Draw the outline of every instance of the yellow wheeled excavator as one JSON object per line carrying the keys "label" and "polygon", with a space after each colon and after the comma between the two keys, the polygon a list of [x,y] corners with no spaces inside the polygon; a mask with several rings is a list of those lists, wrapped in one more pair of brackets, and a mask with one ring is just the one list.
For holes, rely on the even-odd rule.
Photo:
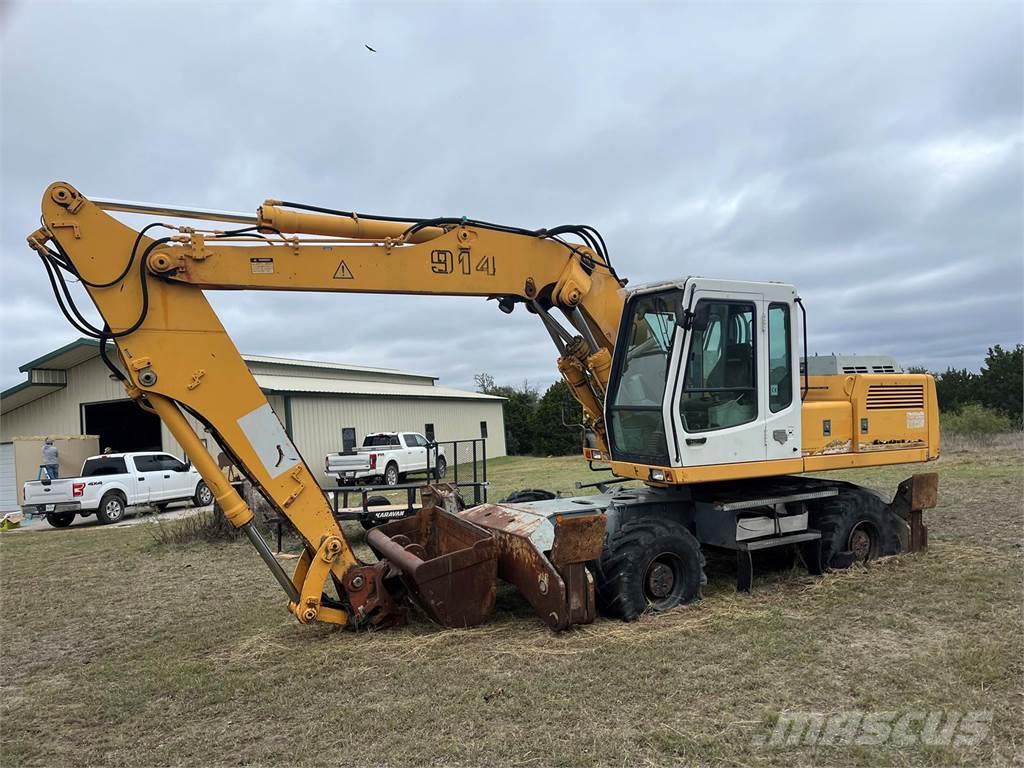
{"label": "yellow wheeled excavator", "polygon": [[[98,339],[104,360],[139,406],[158,414],[208,484],[226,518],[245,533],[288,595],[289,609],[298,620],[377,628],[402,621],[411,603],[447,627],[481,623],[492,609],[497,578],[514,583],[552,630],[592,621],[599,611],[629,619],[700,597],[705,548],[736,552],[738,589],[750,589],[754,552],[782,548],[797,552],[811,573],[926,545],[921,511],[935,504],[937,477],[929,472],[902,482],[892,501],[852,484],[802,475],[809,472],[930,461],[939,455],[939,423],[934,381],[927,375],[901,373],[893,361],[807,357],[805,308],[792,285],[690,277],[631,288],[616,272],[601,234],[584,224],[532,230],[463,218],[397,219],[268,199],[254,215],[88,198],[65,181],[49,185],[42,199],[42,227],[30,235],[64,315],[80,332]],[[431,487],[417,516],[388,523],[367,534],[378,561],[365,564],[356,557],[317,482],[211,308],[204,290],[246,290],[477,296],[494,300],[502,313],[521,308],[537,317],[556,347],[558,369],[584,411],[585,457],[593,469],[609,469],[616,480],[642,480],[642,487],[609,489],[595,496],[486,504],[465,509],[449,487]],[[305,544],[293,574],[284,571],[253,524],[253,513],[224,476],[196,432],[202,425]],[[67,278],[82,283],[104,322],[97,328],[77,309]],[[117,211],[192,221],[193,227],[156,221],[136,231],[110,214]]]}

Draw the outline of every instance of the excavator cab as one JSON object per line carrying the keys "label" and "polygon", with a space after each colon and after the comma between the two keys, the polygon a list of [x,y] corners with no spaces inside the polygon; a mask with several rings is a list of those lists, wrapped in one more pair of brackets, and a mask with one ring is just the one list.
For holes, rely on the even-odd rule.
{"label": "excavator cab", "polygon": [[800,391],[800,351],[795,342],[794,319],[798,301],[795,289],[790,285],[690,278],[680,282],[634,288],[626,302],[606,398],[606,421],[612,460],[637,478],[656,481],[665,480],[665,470],[697,468],[704,474],[728,477],[731,465],[800,458],[801,433],[800,400],[793,395]]}

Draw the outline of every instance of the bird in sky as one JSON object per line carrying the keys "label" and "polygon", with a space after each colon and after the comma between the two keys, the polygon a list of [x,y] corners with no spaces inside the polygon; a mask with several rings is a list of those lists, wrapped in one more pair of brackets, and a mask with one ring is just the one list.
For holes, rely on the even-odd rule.
{"label": "bird in sky", "polygon": [[369,51],[374,53],[378,52],[375,49],[367,44],[364,44],[364,47]]}

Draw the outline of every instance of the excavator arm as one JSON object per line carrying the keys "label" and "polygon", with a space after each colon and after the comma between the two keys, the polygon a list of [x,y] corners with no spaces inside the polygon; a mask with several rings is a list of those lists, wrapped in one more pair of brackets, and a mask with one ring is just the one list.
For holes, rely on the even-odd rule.
{"label": "excavator arm", "polygon": [[[41,257],[65,315],[79,330],[99,338],[106,358],[106,340],[113,340],[124,371],[108,362],[137,404],[158,414],[205,480],[229,521],[246,533],[289,596],[289,609],[301,623],[319,621],[360,626],[390,624],[399,612],[387,587],[388,562],[365,565],[356,558],[313,474],[292,443],[205,296],[204,289],[231,289],[420,294],[492,297],[506,313],[521,303],[541,320],[559,350],[558,367],[584,411],[596,447],[606,448],[602,403],[624,299],[624,282],[617,277],[597,235],[577,226],[535,232],[462,219],[394,220],[269,201],[253,216],[91,201],[67,183],[55,182],[42,199],[42,226],[28,240]],[[293,575],[287,576],[253,525],[253,512],[226,479],[196,433],[195,423],[204,425],[244,473],[302,538],[306,547]],[[160,213],[246,225],[223,231],[154,223],[138,232],[111,216],[108,210]],[[82,282],[105,324],[94,328],[75,307],[64,274]],[[338,599],[323,594],[327,582],[333,582]],[[569,242],[570,235],[582,236],[583,243]]]}

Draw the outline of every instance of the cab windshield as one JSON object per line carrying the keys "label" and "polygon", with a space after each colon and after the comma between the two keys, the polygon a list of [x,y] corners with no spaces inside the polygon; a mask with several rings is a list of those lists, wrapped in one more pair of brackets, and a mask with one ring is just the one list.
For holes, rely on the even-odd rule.
{"label": "cab windshield", "polygon": [[642,457],[667,461],[667,448],[662,410],[668,370],[674,344],[680,298],[678,290],[637,297],[627,310],[620,343],[625,345],[618,366],[618,374],[610,408],[613,449],[617,455]]}

